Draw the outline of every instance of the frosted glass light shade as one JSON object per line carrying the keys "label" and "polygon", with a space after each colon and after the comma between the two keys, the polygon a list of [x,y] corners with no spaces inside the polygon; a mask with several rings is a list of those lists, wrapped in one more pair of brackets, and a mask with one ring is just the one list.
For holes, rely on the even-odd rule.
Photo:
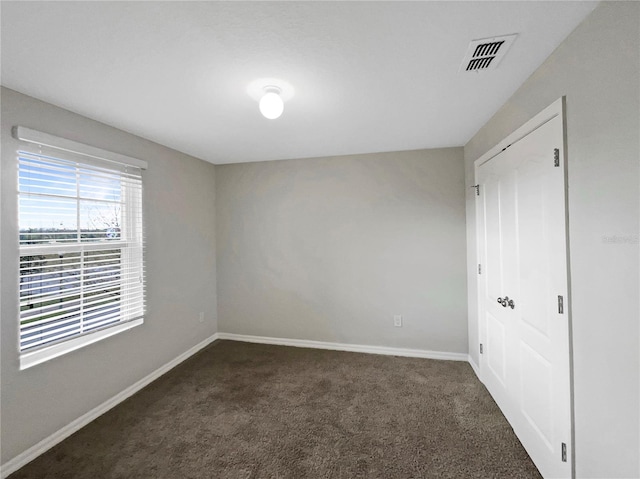
{"label": "frosted glass light shade", "polygon": [[263,116],[269,119],[275,119],[281,116],[283,112],[284,108],[284,103],[278,91],[269,90],[264,94],[260,100],[259,105],[259,109]]}

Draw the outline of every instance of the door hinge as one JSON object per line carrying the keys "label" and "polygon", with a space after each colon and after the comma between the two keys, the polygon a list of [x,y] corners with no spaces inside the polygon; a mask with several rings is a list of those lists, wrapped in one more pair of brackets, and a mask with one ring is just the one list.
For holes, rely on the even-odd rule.
{"label": "door hinge", "polygon": [[481,264],[478,264],[478,273],[479,275],[482,274]]}
{"label": "door hinge", "polygon": [[479,348],[480,354],[483,354],[483,345],[484,344],[480,343]]}
{"label": "door hinge", "polygon": [[472,185],[471,188],[475,188],[476,190],[476,196],[479,196],[479,191],[480,185],[478,184],[476,185]]}
{"label": "door hinge", "polygon": [[560,153],[558,148],[555,148],[554,151],[554,167],[559,167],[560,165]]}
{"label": "door hinge", "polygon": [[558,313],[560,314],[564,314],[564,303],[563,296],[559,295],[558,296]]}
{"label": "door hinge", "polygon": [[562,462],[567,462],[567,450],[566,443],[562,443],[561,448],[561,456]]}

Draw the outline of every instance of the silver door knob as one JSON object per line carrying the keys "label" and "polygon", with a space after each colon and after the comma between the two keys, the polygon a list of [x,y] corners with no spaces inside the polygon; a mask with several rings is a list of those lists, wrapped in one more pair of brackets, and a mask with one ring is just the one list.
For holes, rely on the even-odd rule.
{"label": "silver door knob", "polygon": [[508,306],[507,305],[508,297],[503,298],[505,299],[499,297],[498,299],[497,297],[497,302],[503,306],[504,307]]}
{"label": "silver door knob", "polygon": [[505,301],[502,303],[503,307],[506,307],[512,303],[513,303],[513,300],[509,300],[511,299],[507,296],[505,296],[503,301]]}

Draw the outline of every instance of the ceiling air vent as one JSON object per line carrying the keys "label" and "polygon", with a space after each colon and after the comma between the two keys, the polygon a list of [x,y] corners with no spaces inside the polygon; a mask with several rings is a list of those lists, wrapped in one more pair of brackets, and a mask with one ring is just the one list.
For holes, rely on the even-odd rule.
{"label": "ceiling air vent", "polygon": [[475,71],[495,69],[506,53],[518,34],[512,34],[501,36],[481,39],[471,41],[459,71]]}

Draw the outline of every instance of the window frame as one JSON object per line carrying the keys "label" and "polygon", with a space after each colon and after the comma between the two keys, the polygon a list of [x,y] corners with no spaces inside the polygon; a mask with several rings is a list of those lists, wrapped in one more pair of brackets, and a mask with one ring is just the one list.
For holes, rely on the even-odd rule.
{"label": "window frame", "polygon": [[[140,269],[142,289],[139,299],[134,297],[135,305],[141,302],[142,310],[141,315],[131,319],[124,319],[120,316],[118,322],[102,326],[87,332],[82,332],[28,349],[22,350],[21,327],[22,319],[19,306],[17,320],[18,324],[17,345],[21,370],[34,366],[79,349],[143,324],[146,312],[145,301],[146,294],[144,264],[144,220],[142,194],[142,174],[140,180],[140,193],[134,193],[134,187],[123,187],[124,198],[121,205],[134,213],[122,213],[122,229],[131,232],[135,232],[133,237],[116,239],[107,243],[86,241],[28,245],[18,244],[18,262],[25,256],[58,253],[79,253],[82,258],[86,251],[100,251],[114,246],[123,257],[120,267],[122,271],[132,264],[139,265]],[[28,151],[34,146],[57,150],[56,157],[90,167],[97,159],[101,165],[113,163],[115,173],[123,166],[138,168],[144,171],[147,167],[147,162],[80,143],[22,127],[17,125],[12,131],[13,136],[21,142],[19,149]],[[126,292],[128,283],[123,282],[120,300],[123,304],[127,301],[132,301]],[[20,303],[21,299],[19,286],[16,300]],[[70,157],[79,156],[87,160],[78,160]],[[140,248],[127,248],[133,243]],[[17,188],[17,195],[22,193]],[[21,282],[19,273],[17,281]],[[17,205],[18,213],[21,207]],[[122,308],[125,313],[128,308]],[[140,218],[136,216],[139,212]]]}

